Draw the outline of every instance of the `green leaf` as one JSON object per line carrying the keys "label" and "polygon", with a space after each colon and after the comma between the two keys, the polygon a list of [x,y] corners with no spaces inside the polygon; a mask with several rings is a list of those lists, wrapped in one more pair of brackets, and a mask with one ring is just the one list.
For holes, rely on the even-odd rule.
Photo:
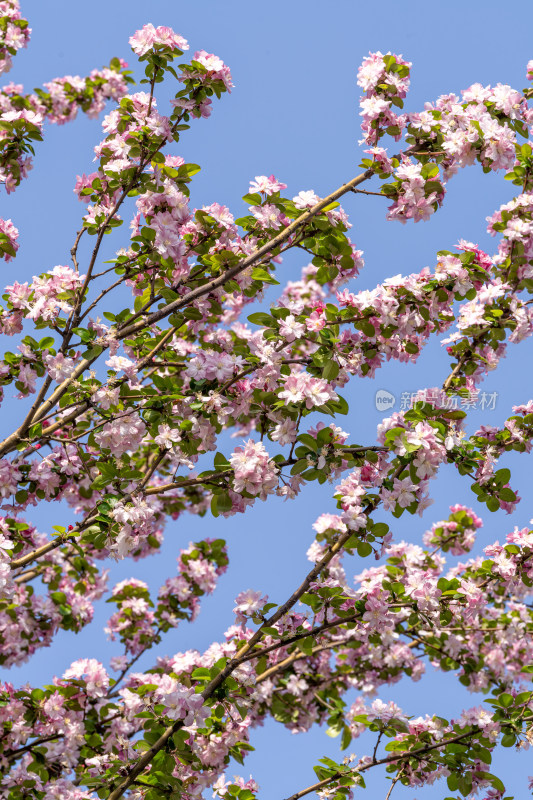
{"label": "green leaf", "polygon": [[372,534],[377,537],[382,537],[386,535],[389,530],[389,526],[385,523],[381,522],[375,524],[372,528]]}
{"label": "green leaf", "polygon": [[499,498],[505,502],[512,502],[516,501],[516,493],[509,488],[502,488],[499,492]]}
{"label": "green leaf", "polygon": [[178,171],[181,173],[182,170],[185,170],[187,177],[191,177],[201,171],[201,167],[199,165],[191,163],[192,164],[185,164],[180,167]]}
{"label": "green leaf", "polygon": [[341,742],[341,750],[345,750],[350,744],[352,740],[352,735],[349,727],[345,724],[343,731]]}
{"label": "green leaf", "polygon": [[222,453],[217,452],[214,457],[214,466],[219,469],[227,469],[231,466],[230,463]]}
{"label": "green leaf", "polygon": [[452,772],[447,778],[447,785],[451,792],[452,791],[456,791],[458,787],[458,776],[456,773]]}
{"label": "green leaf", "polygon": [[494,497],[489,497],[487,500],[486,504],[488,509],[492,512],[499,510],[500,506],[499,501]]}
{"label": "green leaf", "polygon": [[505,708],[507,708],[513,705],[513,696],[508,693],[502,693],[499,697],[499,701],[501,706]]}
{"label": "green leaf", "polygon": [[252,279],[260,281],[266,283],[279,285],[279,282],[264,269],[259,267],[257,267],[252,270]]}
{"label": "green leaf", "polygon": [[506,468],[502,468],[495,472],[493,477],[496,483],[500,486],[502,486],[510,482],[511,476],[510,470]]}
{"label": "green leaf", "polygon": [[226,512],[231,510],[233,506],[233,503],[228,493],[226,492],[217,495],[217,510],[220,512]]}
{"label": "green leaf", "polygon": [[271,327],[275,322],[274,318],[270,315],[266,313],[262,312],[256,312],[248,316],[247,320],[253,324],[261,325],[267,327]]}
{"label": "green leaf", "polygon": [[335,361],[331,360],[327,360],[325,364],[322,371],[322,378],[327,381],[331,381],[337,378],[340,370],[339,364]]}
{"label": "green leaf", "polygon": [[209,681],[211,678],[210,670],[206,668],[197,668],[192,672],[191,677],[196,680]]}
{"label": "green leaf", "polygon": [[297,641],[297,646],[304,654],[309,656],[312,655],[313,643],[314,643],[313,638],[309,636],[303,639]]}
{"label": "green leaf", "polygon": [[244,203],[245,202],[255,206],[261,205],[262,201],[261,195],[258,193],[251,193],[243,196]]}
{"label": "green leaf", "polygon": [[506,734],[502,737],[501,741],[501,745],[504,747],[512,747],[515,745],[516,741],[516,736],[513,734]]}
{"label": "green leaf", "polygon": [[81,355],[84,359],[91,360],[95,359],[103,352],[103,348],[99,346],[94,346]]}
{"label": "green leaf", "polygon": [[[54,339],[51,337],[45,337],[39,341],[39,347],[41,350],[53,348],[55,343]],[[79,330],[84,330],[82,329],[76,329]]]}
{"label": "green leaf", "polygon": [[318,446],[317,439],[307,433],[303,433],[298,436],[298,441],[302,442],[305,445],[314,452],[317,452]]}
{"label": "green leaf", "polygon": [[300,459],[292,466],[291,471],[291,475],[296,475],[300,474],[306,470],[308,466],[308,463],[306,459]]}
{"label": "green leaf", "polygon": [[458,776],[458,788],[462,795],[466,797],[471,792],[472,788],[472,773],[465,773],[467,774]]}

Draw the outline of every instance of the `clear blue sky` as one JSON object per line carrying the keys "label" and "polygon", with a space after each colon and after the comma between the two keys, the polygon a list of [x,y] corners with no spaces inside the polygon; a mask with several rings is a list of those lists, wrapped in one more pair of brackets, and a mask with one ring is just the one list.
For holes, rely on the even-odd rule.
{"label": "clear blue sky", "polygon": [[[231,67],[236,88],[214,105],[212,118],[195,123],[180,145],[179,155],[203,166],[193,185],[192,200],[198,206],[216,201],[228,205],[238,217],[243,209],[241,198],[253,176],[272,173],[289,185],[291,195],[310,188],[323,195],[356,174],[361,157],[356,70],[370,49],[401,53],[414,64],[407,110],[418,110],[424,102],[479,82],[525,87],[525,65],[533,55],[533,10],[529,0],[518,0],[506,5],[489,0],[432,4],[411,0],[402,4],[388,0],[372,5],[351,0],[316,1],[276,0],[261,4],[242,1],[190,3],[162,0],[149,4],[132,0],[80,2],[25,0],[22,9],[34,31],[29,49],[19,54],[7,79],[24,83],[26,91],[64,73],[84,75],[116,55],[134,63],[127,38],[146,22],[171,26],[188,39],[192,50],[204,49],[220,56]],[[222,535],[229,541],[230,567],[215,596],[205,601],[198,622],[168,635],[158,653],[205,647],[231,624],[233,599],[240,589],[255,587],[280,602],[307,570],[305,551],[312,538],[311,524],[321,512],[334,510],[331,486],[311,486],[296,502],[259,504],[244,516],[223,520],[184,518],[168,525],[163,553],[138,563],[122,562],[112,568],[112,582],[135,575],[157,588],[169,574],[168,565],[191,539]],[[474,166],[451,181],[445,207],[428,223],[411,224],[385,223],[385,199],[350,195],[343,203],[350,215],[353,241],[365,252],[366,266],[356,285],[369,289],[389,275],[413,272],[434,264],[434,253],[465,237],[492,252],[496,245],[485,234],[485,217],[511,197],[512,187],[500,176],[485,176]],[[14,195],[3,199],[2,217],[11,217],[20,230],[21,249],[15,263],[3,267],[5,285],[69,262],[69,250],[83,210],[72,191],[76,174],[92,171],[92,147],[100,140],[100,123],[80,117],[73,125],[47,128],[45,142],[38,145],[34,171]],[[241,768],[230,766],[228,775],[252,773],[261,786],[263,799],[279,800],[313,781],[312,765],[325,754],[338,754],[338,745],[319,730],[296,737],[272,721],[251,736],[257,750]],[[347,393],[352,411],[341,423],[357,442],[372,444],[380,418],[373,401],[376,389],[385,388],[397,394],[443,383],[450,360],[437,342],[426,350],[416,366],[386,365],[375,379],[355,382]],[[59,635],[53,648],[40,652],[24,667],[2,673],[2,679],[39,684],[61,673],[75,658],[91,656],[106,661],[120,650],[106,640],[102,630],[111,608],[100,603],[93,624],[79,635]],[[530,364],[531,341],[512,348],[497,372],[487,378],[484,389],[499,392],[495,411],[473,412],[471,430],[481,424],[501,424],[515,404],[533,398]],[[429,670],[423,682],[390,687],[381,696],[397,701],[408,714],[437,713],[448,716],[483,699],[460,691],[452,675],[438,675]],[[392,526],[396,539],[418,540],[431,522],[446,517],[450,503],[474,501],[467,483],[446,467],[431,488],[435,502],[422,519],[403,517]],[[503,536],[515,525],[527,524],[532,515],[529,500],[529,463],[525,456],[512,460],[513,484],[524,498],[514,517],[486,512],[481,539],[487,543]],[[533,772],[529,753],[518,756],[506,750],[497,763],[501,775],[518,798],[526,795],[525,775]],[[418,791],[395,788],[395,800],[445,797],[445,784]],[[69,519],[64,508],[39,509],[37,521],[41,531]],[[368,797],[383,799],[388,787],[381,774],[369,778]],[[281,281],[296,278],[303,263],[290,257],[281,268]],[[6,403],[0,426],[7,429],[16,419]],[[109,253],[126,244],[119,231],[109,243]],[[361,755],[368,750],[359,739],[349,749]],[[348,574],[360,572],[361,564],[354,558]],[[140,664],[147,667],[155,660],[152,652]]]}

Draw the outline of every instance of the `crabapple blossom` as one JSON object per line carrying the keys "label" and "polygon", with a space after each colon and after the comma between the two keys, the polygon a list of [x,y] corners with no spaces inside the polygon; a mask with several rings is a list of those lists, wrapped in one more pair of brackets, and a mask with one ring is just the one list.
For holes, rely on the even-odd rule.
{"label": "crabapple blossom", "polygon": [[6,220],[0,218],[0,251],[2,252],[2,256],[6,262],[11,261],[19,248],[19,244],[17,242],[19,232],[10,219]]}
{"label": "crabapple blossom", "polygon": [[144,55],[150,50],[155,47],[164,47],[173,50],[179,49],[184,52],[189,47],[187,41],[181,36],[175,33],[171,28],[160,26],[156,28],[151,24],[147,24],[140,30],[135,33],[129,40],[130,45],[135,53],[140,56]]}
{"label": "crabapple blossom", "polygon": [[245,491],[252,495],[260,495],[261,499],[265,499],[268,492],[277,485],[277,471],[275,465],[271,463],[266,449],[260,442],[256,443],[249,439],[242,447],[237,447],[230,458],[234,473],[234,490],[238,492]]}
{"label": "crabapple blossom", "polygon": [[266,602],[267,597],[262,597],[260,592],[249,589],[249,590],[242,592],[237,596],[236,600],[237,606],[233,609],[237,616],[237,621],[244,622],[248,616],[252,616],[261,609],[262,609]]}
{"label": "crabapple blossom", "polygon": [[258,192],[270,195],[276,192],[279,192],[287,187],[287,185],[277,180],[273,175],[268,176],[256,176],[254,181],[250,183],[249,191],[252,193]]}
{"label": "crabapple blossom", "polygon": [[19,49],[27,47],[29,42],[31,31],[26,20],[21,17],[20,10],[20,5],[18,0],[3,0],[0,7],[3,23],[0,41],[0,73],[8,72],[12,66],[12,58]]}

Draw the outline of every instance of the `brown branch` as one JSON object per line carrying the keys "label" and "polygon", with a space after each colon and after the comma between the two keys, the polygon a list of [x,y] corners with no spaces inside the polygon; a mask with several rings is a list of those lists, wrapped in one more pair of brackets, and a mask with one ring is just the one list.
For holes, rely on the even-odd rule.
{"label": "brown branch", "polygon": [[38,568],[33,568],[17,575],[14,579],[14,583],[19,584],[26,583],[43,573],[44,567],[36,567]]}
{"label": "brown branch", "polygon": [[25,555],[17,559],[12,560],[10,565],[12,569],[16,569],[23,567],[44,555],[65,544],[68,540],[73,538],[76,533],[80,532],[83,528],[78,526],[70,530],[58,535],[55,539],[47,543]]}
{"label": "brown branch", "polygon": [[285,242],[311,219],[321,212],[325,207],[373,176],[374,171],[369,169],[338,188],[301,215],[278,234],[240,262],[209,282],[192,290],[185,295],[150,315],[144,320],[132,325],[125,323],[125,327],[120,329],[118,338],[123,339],[181,309],[200,297],[204,296],[233,278],[249,267],[255,265],[258,261],[271,254],[273,250]]}
{"label": "brown branch", "polygon": [[375,764],[377,763],[377,752],[383,736],[383,730],[381,730],[378,735],[376,743],[373,752],[372,759],[372,763]]}
{"label": "brown branch", "polygon": [[188,479],[183,481],[177,481],[161,485],[162,486],[151,486],[144,491],[144,495],[151,495],[163,493],[175,489],[184,488],[192,486],[207,484],[212,483],[216,483],[218,478],[223,478],[227,477],[231,474],[233,474],[233,470],[227,469],[203,478]]}
{"label": "brown branch", "polygon": [[365,190],[357,189],[352,189],[351,191],[355,194],[362,194],[366,195],[373,196],[383,197],[389,200],[392,199],[387,196],[387,195],[380,192],[373,192]]}
{"label": "brown branch", "polygon": [[[74,403],[74,409],[67,415],[48,426],[39,439],[42,443],[46,441],[49,434],[53,433],[86,411],[91,407],[91,400],[86,400],[79,403]],[[139,371],[145,367],[176,332],[177,328],[172,326],[164,335],[160,340],[144,358],[139,362],[138,367]],[[31,455],[37,449],[32,447],[23,452],[23,456]],[[119,386],[127,380],[127,378],[122,378],[115,383],[115,386]],[[49,418],[44,413],[44,416],[39,415],[39,421]],[[7,451],[14,448],[8,447]],[[2,445],[9,440],[6,439]],[[155,367],[154,372],[158,370]]]}
{"label": "brown branch", "polygon": [[[294,643],[310,636],[315,636],[323,632],[332,628],[337,627],[345,623],[354,621],[362,616],[361,612],[342,618],[336,618],[336,619],[298,634],[295,634],[285,639],[281,639],[273,644],[258,650],[253,651],[241,659],[241,663],[251,660],[255,658],[260,658],[265,655],[276,650]],[[298,655],[305,658],[306,654],[298,650]]]}
{"label": "brown branch", "polygon": [[82,227],[78,232],[76,237],[75,242],[71,249],[71,256],[75,271],[79,274],[79,267],[77,259],[77,252],[80,240],[86,229]]}
{"label": "brown branch", "polygon": [[101,291],[99,295],[95,299],[84,311],[79,317],[77,324],[81,323],[84,319],[103,297],[129,278],[127,271],[124,275],[121,275],[119,279],[109,286]]}
{"label": "brown branch", "polygon": [[57,733],[39,739],[16,750],[10,751],[6,754],[4,756],[8,761],[15,760],[20,756],[36,747],[40,746],[42,744],[58,739],[64,738],[65,734]]}
{"label": "brown branch", "polygon": [[390,800],[391,795],[394,788],[398,781],[400,780],[404,770],[402,769],[401,769],[392,781],[391,785],[387,793],[385,800]]}
{"label": "brown branch", "polygon": [[417,749],[403,753],[389,756],[350,771],[351,772],[338,772],[333,775],[306,788],[290,796],[287,800],[298,800],[310,793],[316,791],[341,778],[347,777],[351,774],[356,775],[376,766],[393,763],[428,753],[432,751],[474,736],[483,731],[479,727],[471,731],[431,745],[426,745]]}
{"label": "brown branch", "polygon": [[[269,678],[276,673],[285,669],[296,661],[311,657],[300,651],[295,651],[286,658],[266,670],[257,677],[256,682],[258,684]],[[313,656],[321,652],[332,649],[336,647],[345,645],[354,640],[352,636],[339,640],[334,640],[324,644],[313,647],[310,655]]]}
{"label": "brown branch", "polygon": [[52,382],[51,378],[47,376],[40,390],[27,415],[20,426],[19,430],[23,433],[30,427],[35,415],[45,396]]}

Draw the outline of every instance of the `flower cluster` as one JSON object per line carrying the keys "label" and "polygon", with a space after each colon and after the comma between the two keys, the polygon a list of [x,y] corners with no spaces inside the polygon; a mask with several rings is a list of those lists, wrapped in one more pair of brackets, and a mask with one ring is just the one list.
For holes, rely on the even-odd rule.
{"label": "flower cluster", "polygon": [[[526,136],[532,120],[532,112],[524,95],[507,85],[498,84],[494,87],[475,84],[463,91],[461,97],[454,94],[441,96],[434,104],[426,102],[424,111],[397,115],[392,109],[392,104],[402,107],[407,85],[402,79],[410,69],[398,56],[375,53],[365,61],[359,83],[367,92],[368,98],[362,100],[365,141],[374,146],[366,151],[372,158],[363,160],[363,164],[378,173],[383,178],[392,176],[393,182],[383,185],[382,190],[393,202],[389,210],[389,218],[404,222],[408,219],[427,220],[440,206],[444,199],[446,181],[461,168],[478,161],[486,171],[512,170],[520,179],[526,175],[516,161],[518,148],[517,135]],[[398,140],[403,132],[410,149],[392,157],[377,143],[386,131]],[[385,72],[389,61],[392,66]],[[521,146],[529,149],[529,143]]]}
{"label": "flower cluster", "polygon": [[160,26],[156,28],[151,24],[147,24],[140,30],[135,33],[129,40],[130,45],[135,54],[139,56],[145,56],[151,49],[160,47],[183,51],[189,49],[187,42],[183,37],[175,33],[171,28]]}
{"label": "flower cluster", "polygon": [[409,81],[411,63],[406,61],[400,56],[389,53],[385,55],[378,51],[369,55],[359,67],[357,84],[364,90],[365,95],[360,102],[364,142],[375,146],[381,137],[386,133],[399,140],[406,123],[405,116],[397,114],[393,107],[401,109],[409,87]]}
{"label": "flower cluster", "polygon": [[6,220],[0,218],[0,252],[6,262],[11,261],[15,256],[19,246],[17,242],[19,232],[10,219]]}
{"label": "flower cluster", "polygon": [[475,543],[476,530],[482,527],[482,521],[473,510],[459,503],[451,507],[451,513],[448,519],[436,523],[424,534],[423,541],[426,546],[438,546],[445,552],[451,552],[455,557],[470,552]]}
{"label": "flower cluster", "polygon": [[269,492],[277,486],[278,480],[276,465],[271,462],[267,451],[262,443],[249,440],[241,447],[237,447],[230,458],[230,463],[234,471],[234,488],[237,493],[246,492],[253,496],[258,496],[264,500]]}
{"label": "flower cluster", "polygon": [[28,46],[31,33],[27,20],[22,18],[20,12],[20,5],[18,0],[3,0],[0,4],[0,17],[1,21],[0,34],[0,74],[8,72],[12,66],[12,58],[19,50]]}
{"label": "flower cluster", "polygon": [[135,658],[159,641],[163,632],[176,627],[182,618],[193,622],[199,613],[201,596],[211,594],[216,588],[218,577],[226,570],[227,558],[224,540],[205,540],[191,545],[181,552],[178,562],[178,575],[167,579],[159,589],[157,605],[151,600],[147,583],[133,578],[124,580],[114,586],[108,601],[117,605],[117,610],[108,621],[106,631],[112,640],[119,638],[124,646],[124,655],[113,658],[113,665],[122,671],[128,663],[128,657]]}
{"label": "flower cluster", "polygon": [[90,117],[95,117],[102,111],[107,100],[118,101],[126,92],[129,79],[126,61],[114,58],[109,67],[92,70],[88,77],[70,76],[55,79],[45,84],[45,90],[37,90],[33,93],[24,94],[22,85],[10,84],[0,90],[0,119],[2,123],[0,133],[0,152],[2,156],[0,171],[0,179],[8,193],[13,192],[32,167],[33,143],[42,139],[44,122],[63,124],[74,119],[80,109]]}

